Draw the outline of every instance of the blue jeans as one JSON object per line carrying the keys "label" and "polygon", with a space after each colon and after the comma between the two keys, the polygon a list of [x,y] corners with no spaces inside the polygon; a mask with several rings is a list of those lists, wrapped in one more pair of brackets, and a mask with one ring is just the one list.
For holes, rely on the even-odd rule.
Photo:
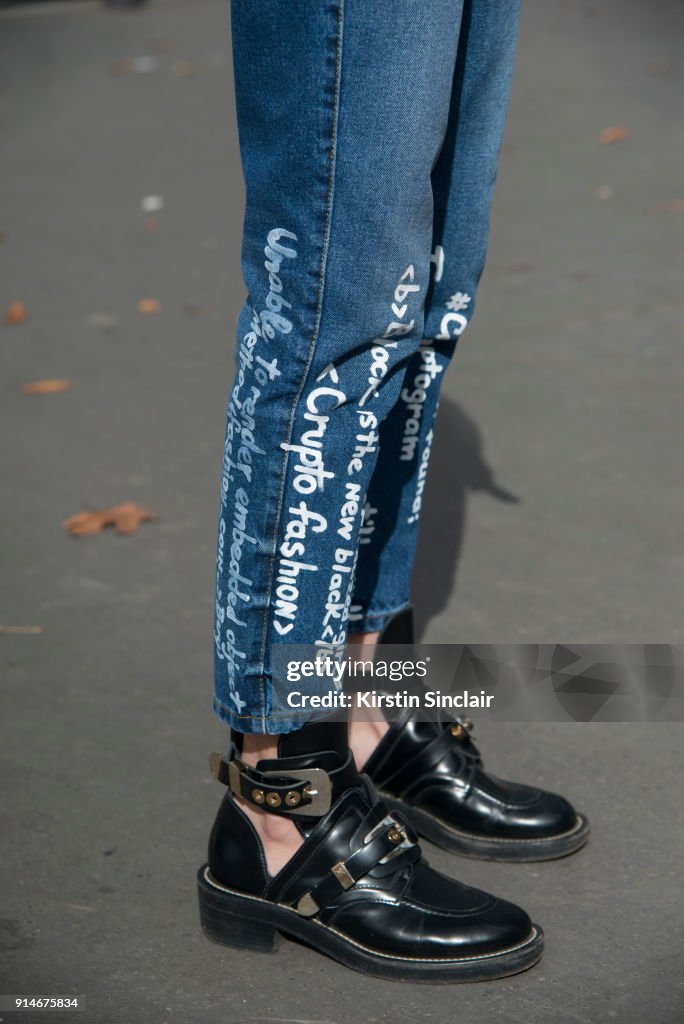
{"label": "blue jeans", "polygon": [[441,379],[471,315],[486,253],[489,214],[508,97],[518,15],[518,0],[388,0],[232,0],[232,19],[237,115],[247,198],[241,261],[248,295],[238,321],[237,371],[229,399],[222,477],[216,584],[215,653],[215,711],[239,732],[283,733],[299,724],[272,699],[273,644],[312,644],[339,655],[349,631],[375,631],[409,602],[410,579]]}

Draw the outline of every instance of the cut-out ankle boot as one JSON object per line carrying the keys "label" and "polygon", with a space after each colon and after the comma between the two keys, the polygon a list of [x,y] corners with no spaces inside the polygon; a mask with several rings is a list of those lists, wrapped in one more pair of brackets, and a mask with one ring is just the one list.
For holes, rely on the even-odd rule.
{"label": "cut-out ankle boot", "polygon": [[[481,755],[471,736],[472,723],[467,719],[449,719],[436,714],[433,721],[424,721],[425,715],[409,711],[392,723],[363,769],[390,807],[402,812],[416,832],[443,848],[473,857],[511,861],[536,861],[563,857],[581,848],[589,837],[589,825],[585,816],[578,814],[564,797],[537,788],[503,780],[485,771]],[[381,635],[379,643],[413,645],[412,611],[407,609],[392,618]]]}
{"label": "cut-out ankle boot", "polygon": [[[475,981],[504,976],[524,970],[538,961],[543,951],[543,933],[519,907],[462,884],[431,869],[422,856],[416,836],[401,814],[391,810],[379,799],[368,778],[357,773],[347,744],[346,723],[324,722],[278,737],[278,759],[260,761],[255,769],[243,763],[235,746],[226,759],[213,754],[214,774],[228,787],[211,833],[208,862],[198,873],[201,925],[209,938],[232,947],[273,952],[282,933],[300,940],[352,968],[378,977],[433,982]],[[292,818],[304,842],[275,878],[268,875],[262,842],[235,796],[269,812]]]}

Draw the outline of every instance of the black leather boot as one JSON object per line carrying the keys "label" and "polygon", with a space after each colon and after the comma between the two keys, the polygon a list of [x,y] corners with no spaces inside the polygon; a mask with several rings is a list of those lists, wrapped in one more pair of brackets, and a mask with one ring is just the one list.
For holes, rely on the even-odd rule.
{"label": "black leather boot", "polygon": [[[589,833],[589,822],[561,796],[533,787],[502,780],[484,770],[481,754],[471,738],[472,723],[467,719],[454,719],[435,712],[434,721],[425,721],[425,712],[417,719],[415,712],[409,711],[392,724],[364,767],[388,806],[402,812],[416,832],[443,848],[473,857],[511,861],[537,861],[562,857],[575,852],[586,843]],[[381,635],[379,643],[410,645],[414,643],[412,612],[408,609],[393,617]]]}
{"label": "black leather boot", "polygon": [[[521,908],[439,874],[423,860],[417,838],[401,814],[387,809],[366,776],[357,774],[347,743],[346,723],[324,722],[278,737],[278,759],[260,761],[256,769],[243,764],[237,747],[225,758],[212,754],[214,774],[228,786],[211,834],[208,863],[198,873],[201,924],[207,936],[217,942],[243,949],[274,952],[282,934],[293,936],[348,966],[368,974],[394,979],[433,982],[473,981],[506,976],[527,969],[539,960],[543,949],[543,934]],[[275,877],[269,877],[261,840],[234,795],[272,813],[291,817],[303,838],[303,845]]]}

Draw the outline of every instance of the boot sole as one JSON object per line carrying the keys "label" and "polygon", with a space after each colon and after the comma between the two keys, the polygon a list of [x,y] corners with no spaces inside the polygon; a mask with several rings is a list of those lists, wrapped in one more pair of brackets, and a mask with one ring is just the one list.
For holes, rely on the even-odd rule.
{"label": "boot sole", "polygon": [[379,794],[389,807],[401,811],[415,831],[443,849],[476,859],[512,862],[531,862],[557,859],[568,856],[583,847],[588,841],[590,828],[587,818],[578,814],[575,825],[565,832],[549,837],[528,839],[493,837],[485,837],[457,829],[432,815],[379,790]]}
{"label": "boot sole", "polygon": [[201,926],[206,936],[214,942],[239,949],[272,953],[276,951],[283,935],[293,937],[349,967],[368,975],[386,979],[436,983],[481,981],[513,975],[528,969],[538,962],[543,952],[544,942],[542,930],[535,924],[525,942],[494,953],[451,959],[406,958],[378,952],[361,944],[318,920],[304,918],[287,906],[231,890],[212,878],[208,865],[204,865],[198,872],[198,885]]}

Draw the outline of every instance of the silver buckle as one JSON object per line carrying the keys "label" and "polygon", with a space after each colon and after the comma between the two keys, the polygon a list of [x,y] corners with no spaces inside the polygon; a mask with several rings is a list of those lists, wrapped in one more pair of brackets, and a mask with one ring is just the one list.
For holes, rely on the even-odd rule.
{"label": "silver buckle", "polygon": [[304,806],[300,805],[294,808],[280,807],[280,813],[287,814],[298,814],[306,816],[323,816],[329,811],[331,804],[332,784],[328,774],[325,770],[319,768],[303,769],[285,769],[287,770],[262,772],[264,778],[272,777],[291,778],[308,783],[302,795],[311,799],[311,803]]}
{"label": "silver buckle", "polygon": [[[272,771],[260,773],[264,779],[271,777],[290,778],[308,783],[302,794],[312,802],[303,806],[299,804],[293,807],[279,806],[279,814],[300,814],[318,817],[327,813],[331,807],[332,784],[327,772],[319,767],[309,769],[292,769]],[[242,773],[248,771],[248,767],[235,756],[228,762],[229,788],[236,796],[242,796],[240,777]],[[221,763],[224,759],[219,753],[213,753],[210,758],[211,771],[214,778],[218,778]]]}

